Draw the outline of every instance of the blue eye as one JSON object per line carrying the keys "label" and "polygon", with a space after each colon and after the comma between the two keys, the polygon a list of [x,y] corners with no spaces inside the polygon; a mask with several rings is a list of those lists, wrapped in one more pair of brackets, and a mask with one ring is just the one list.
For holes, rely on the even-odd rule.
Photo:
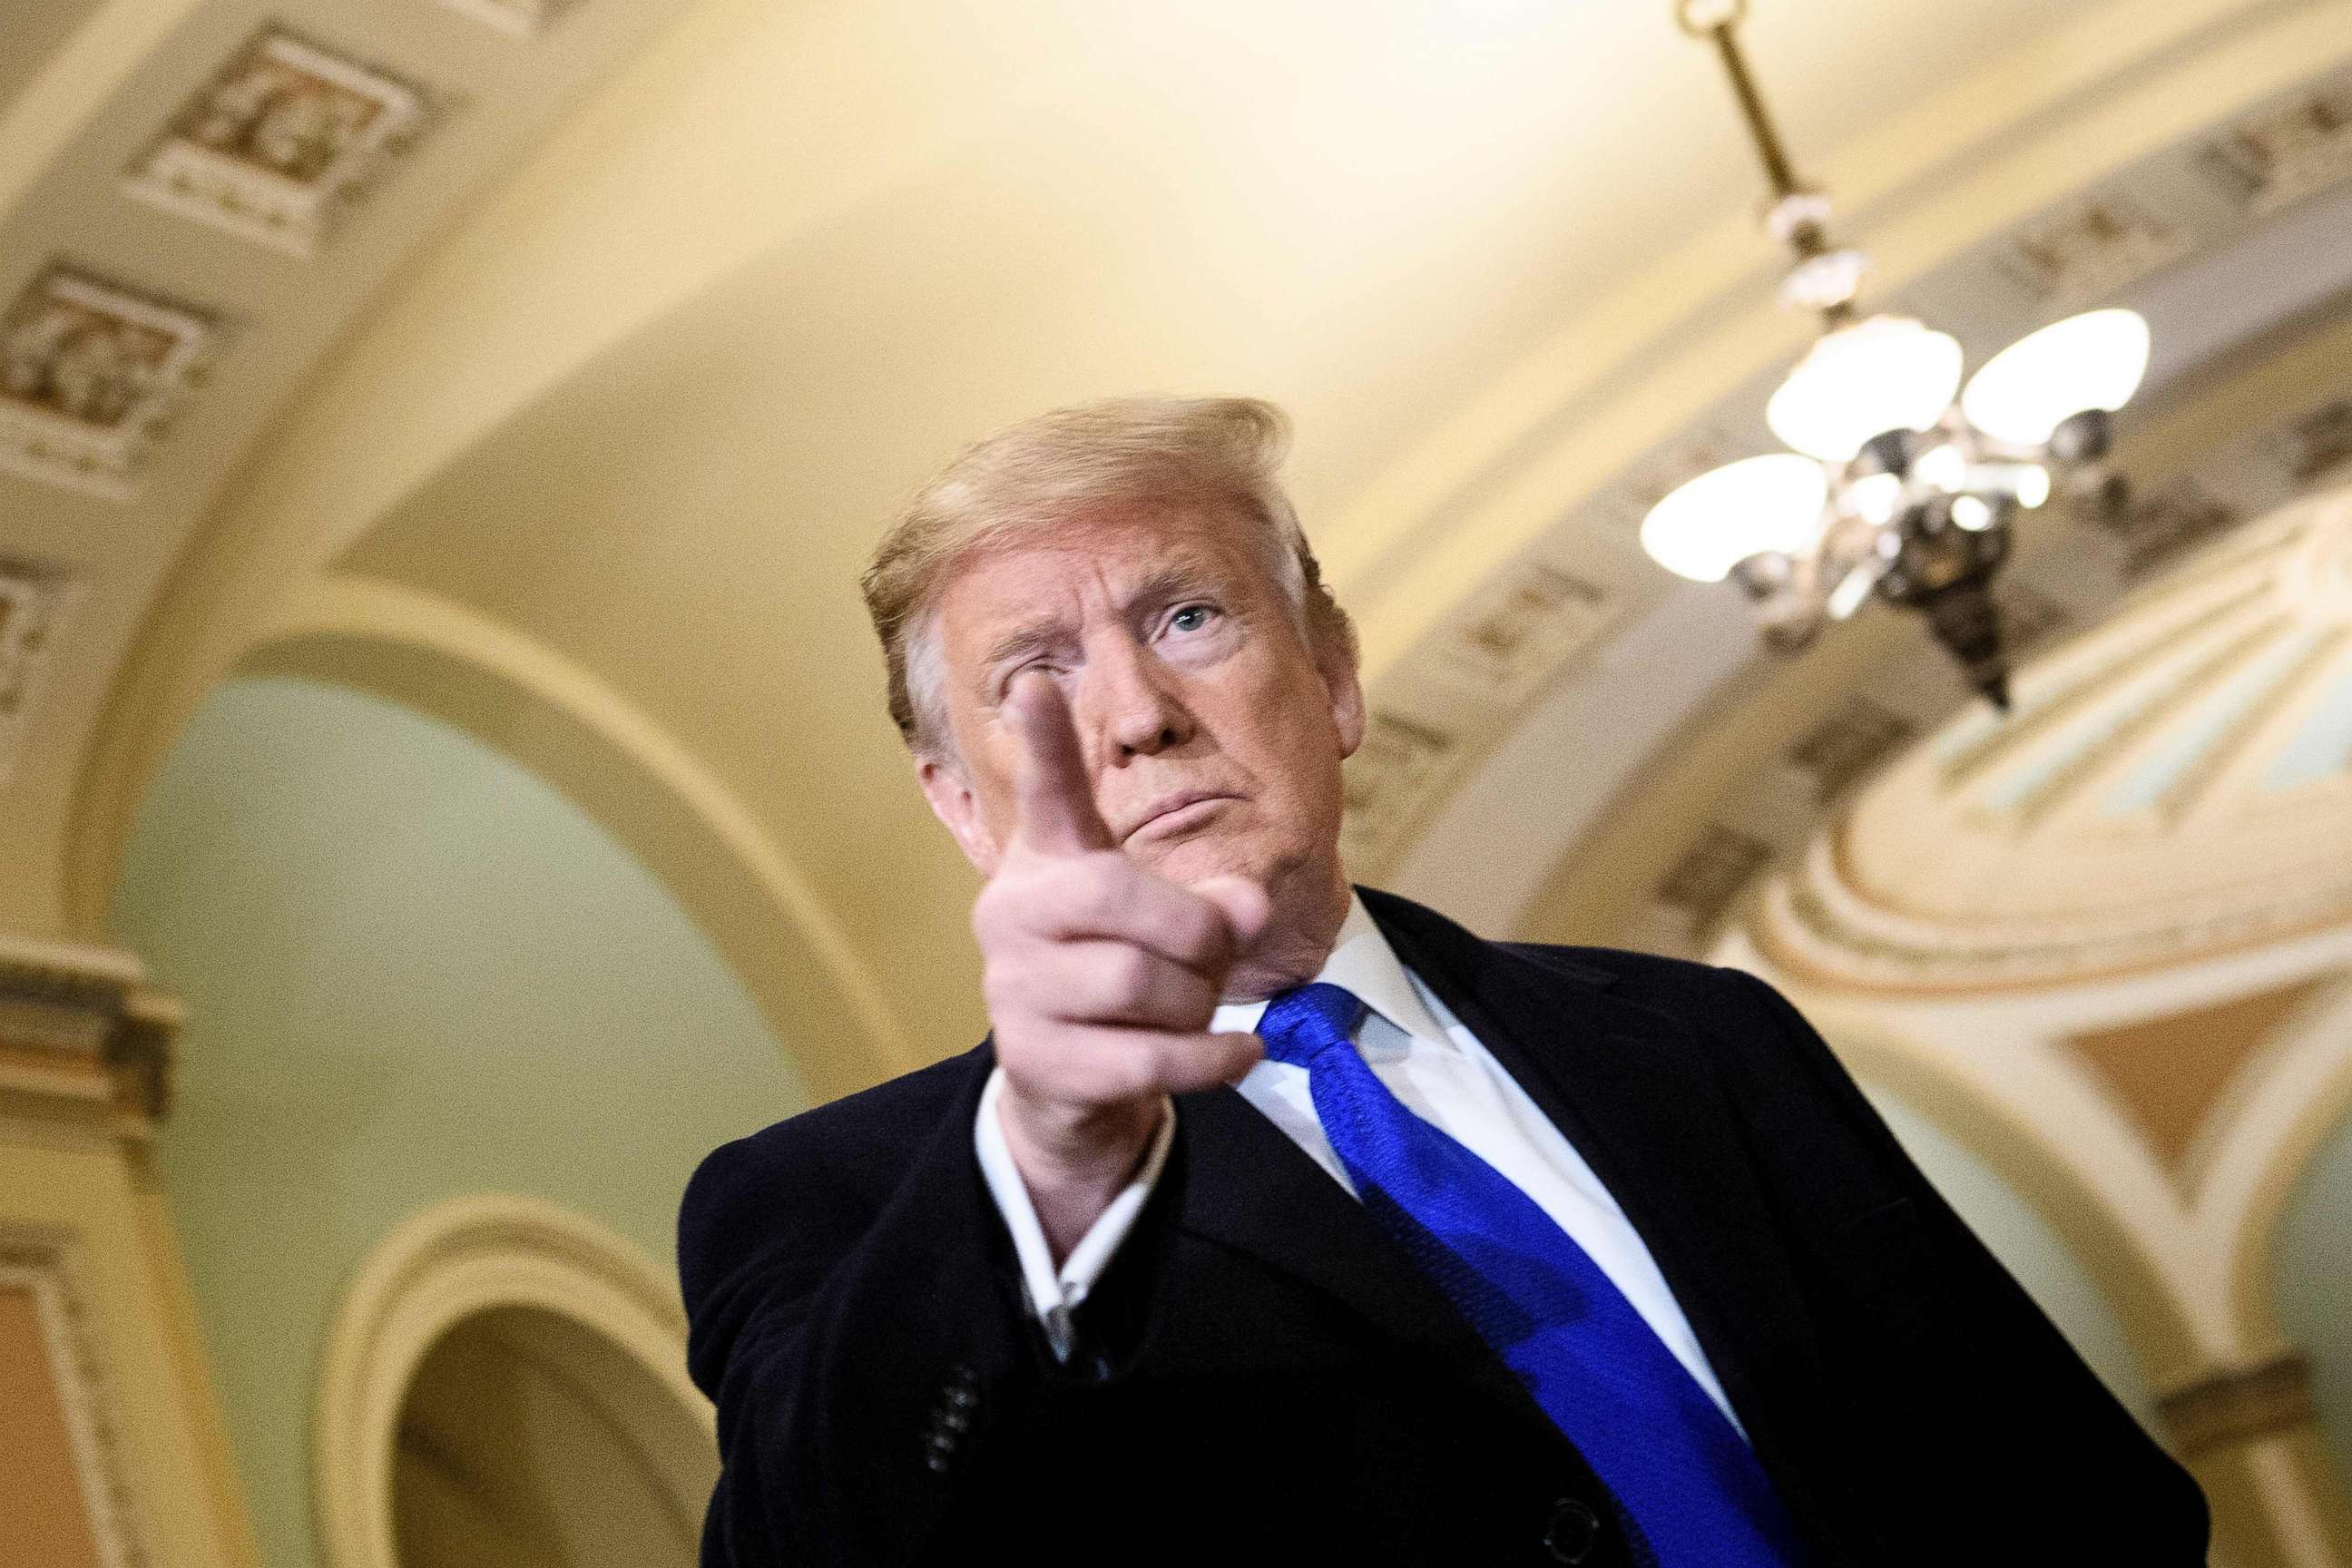
{"label": "blue eye", "polygon": [[1194,605],[1180,608],[1171,616],[1169,624],[1172,629],[1187,632],[1202,629],[1214,613],[1209,605]]}

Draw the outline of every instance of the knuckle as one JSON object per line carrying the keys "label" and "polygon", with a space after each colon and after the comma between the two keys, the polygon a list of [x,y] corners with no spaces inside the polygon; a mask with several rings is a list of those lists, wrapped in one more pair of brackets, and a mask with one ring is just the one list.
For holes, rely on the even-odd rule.
{"label": "knuckle", "polygon": [[1222,963],[1228,955],[1230,932],[1221,912],[1211,900],[1190,894],[1171,926],[1189,962],[1198,964],[1213,965]]}
{"label": "knuckle", "polygon": [[1121,944],[1112,949],[1105,962],[1107,981],[1118,1001],[1129,1005],[1138,1005],[1148,1000],[1153,989],[1154,967],[1149,954],[1140,948]]}

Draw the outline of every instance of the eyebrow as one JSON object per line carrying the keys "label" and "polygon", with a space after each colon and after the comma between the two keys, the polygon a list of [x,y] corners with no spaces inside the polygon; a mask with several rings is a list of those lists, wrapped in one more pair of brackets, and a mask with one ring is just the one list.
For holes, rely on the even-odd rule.
{"label": "eyebrow", "polygon": [[[1139,606],[1160,605],[1213,588],[1213,574],[1194,563],[1175,563],[1160,568],[1146,575],[1125,598],[1120,607],[1123,614],[1132,614]],[[1066,629],[1059,620],[1038,620],[1014,627],[991,644],[979,666],[984,685],[990,673],[1008,660],[1047,650],[1066,639]]]}

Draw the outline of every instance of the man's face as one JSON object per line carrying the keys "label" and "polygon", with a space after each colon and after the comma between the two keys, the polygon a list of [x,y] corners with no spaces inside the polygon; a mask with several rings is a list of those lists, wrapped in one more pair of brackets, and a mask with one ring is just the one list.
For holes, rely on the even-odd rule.
{"label": "man's face", "polygon": [[1362,701],[1353,669],[1319,669],[1248,526],[1201,510],[1173,510],[1145,516],[1099,515],[976,555],[961,563],[936,605],[942,701],[960,763],[923,762],[920,773],[932,806],[983,875],[992,875],[1013,830],[1018,741],[1001,710],[1014,676],[1039,668],[1055,679],[1069,709],[1097,811],[1124,851],[1168,879],[1189,884],[1216,874],[1242,874],[1265,889],[1279,910],[1291,890],[1337,881],[1342,762],[1362,738]]}

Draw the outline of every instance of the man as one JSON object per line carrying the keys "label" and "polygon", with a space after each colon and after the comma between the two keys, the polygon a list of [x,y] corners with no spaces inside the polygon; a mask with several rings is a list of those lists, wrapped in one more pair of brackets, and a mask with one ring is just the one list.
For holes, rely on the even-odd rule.
{"label": "man", "polygon": [[1342,764],[1365,726],[1353,637],[1276,481],[1283,421],[1249,400],[1127,400],[1048,414],[971,447],[919,495],[877,551],[865,586],[889,668],[890,703],[930,806],[986,881],[973,910],[992,1034],[973,1051],[772,1127],[714,1152],[686,1194],[679,1240],[695,1378],[718,1402],[723,1471],[705,1525],[705,1564],[1033,1561],[1641,1564],[2202,1563],[2208,1525],[2201,1492],[2137,1427],[1912,1164],[1813,1031],[1768,986],[1738,973],[1626,952],[1493,944],[1412,903],[1346,882],[1338,855]]}

